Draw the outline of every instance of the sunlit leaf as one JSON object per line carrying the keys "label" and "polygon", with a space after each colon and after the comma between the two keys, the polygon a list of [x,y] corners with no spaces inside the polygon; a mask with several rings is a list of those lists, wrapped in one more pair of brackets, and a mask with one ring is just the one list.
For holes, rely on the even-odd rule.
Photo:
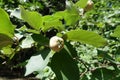
{"label": "sunlit leaf", "polygon": [[4,34],[10,37],[13,37],[14,33],[14,27],[11,22],[8,15],[4,10],[0,8],[0,33]]}
{"label": "sunlit leaf", "polygon": [[79,12],[77,8],[73,3],[74,2],[68,1],[66,1],[66,6],[67,8],[64,12],[64,18],[67,26],[68,25],[75,25],[75,24],[79,19],[80,17]]}
{"label": "sunlit leaf", "polygon": [[27,36],[22,42],[20,46],[23,48],[29,48],[33,46],[34,41],[31,36]]}
{"label": "sunlit leaf", "polygon": [[120,38],[120,26],[117,26],[116,29],[115,29],[113,34],[111,34],[111,36]]}
{"label": "sunlit leaf", "polygon": [[106,40],[99,35],[91,31],[87,31],[78,29],[76,30],[72,30],[66,33],[67,38],[68,40],[77,41],[87,44],[94,45],[92,46],[100,47],[106,45],[107,41],[106,43]]}
{"label": "sunlit leaf", "polygon": [[46,49],[43,51],[38,52],[38,55],[32,56],[28,62],[26,66],[26,70],[25,75],[26,76],[30,74],[35,71],[39,71],[39,72],[43,70],[47,65],[50,60],[51,57],[53,56],[54,52],[49,50],[50,49]]}
{"label": "sunlit leaf", "polygon": [[33,11],[29,11],[25,10],[22,6],[20,6],[21,14],[21,16],[23,19],[24,20],[33,28],[37,30],[39,30],[42,26],[42,15],[37,12]]}
{"label": "sunlit leaf", "polygon": [[60,26],[63,26],[62,21],[59,19],[62,17],[56,16],[52,15],[54,16],[50,15],[48,15],[43,17],[42,16],[43,22],[43,26],[42,30],[45,31],[46,31],[51,28],[57,28],[58,30],[63,28]]}
{"label": "sunlit leaf", "polygon": [[75,6],[76,4],[76,6],[81,8],[85,8],[86,5],[88,0],[78,0],[80,1],[76,2]]}
{"label": "sunlit leaf", "polygon": [[10,57],[14,51],[11,47],[12,46],[5,46],[7,47],[3,47],[1,51],[3,55],[8,56],[6,57]]}

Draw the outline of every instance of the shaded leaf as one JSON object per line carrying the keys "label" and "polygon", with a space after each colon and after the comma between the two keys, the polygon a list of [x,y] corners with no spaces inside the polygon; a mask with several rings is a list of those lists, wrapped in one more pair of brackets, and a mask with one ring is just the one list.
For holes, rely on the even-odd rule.
{"label": "shaded leaf", "polygon": [[106,40],[99,35],[91,31],[87,31],[78,29],[76,30],[72,30],[66,33],[67,39],[69,40],[78,41],[83,43],[92,45],[96,47],[100,47],[106,45],[107,41],[106,43]]}
{"label": "shaded leaf", "polygon": [[34,34],[33,36],[32,34],[32,37],[34,41],[39,43],[41,45],[48,45],[49,43],[49,39],[45,37],[42,35],[38,34]]}
{"label": "shaded leaf", "polygon": [[[113,70],[111,70],[104,68],[100,68],[102,69],[96,69],[93,73],[91,79],[92,80],[115,80],[117,79],[113,79],[117,77],[116,74],[117,76],[117,71]],[[108,76],[108,74],[109,74],[109,75]]]}
{"label": "shaded leaf", "polygon": [[73,44],[72,46],[69,42],[65,42],[64,49],[65,47],[65,49],[69,54],[70,55],[72,56],[70,57],[76,57],[77,56],[77,52],[76,51],[74,47],[73,49]]}
{"label": "shaded leaf", "polygon": [[58,80],[79,80],[79,70],[77,65],[70,55],[66,53],[69,53],[64,49],[63,48],[60,52],[55,54],[52,58],[51,65],[50,65],[52,69],[55,73],[57,77]]}
{"label": "shaded leaf", "polygon": [[5,47],[12,44],[13,42],[13,41],[10,37],[6,36],[8,35],[0,34],[0,49],[3,47]]}

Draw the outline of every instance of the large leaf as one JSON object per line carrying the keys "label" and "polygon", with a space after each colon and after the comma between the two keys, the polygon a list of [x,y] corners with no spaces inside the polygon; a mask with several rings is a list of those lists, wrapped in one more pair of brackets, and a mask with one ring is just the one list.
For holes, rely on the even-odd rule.
{"label": "large leaf", "polygon": [[106,43],[106,40],[99,35],[91,31],[87,31],[79,29],[75,30],[72,30],[66,33],[66,36],[68,40],[78,41],[83,43],[92,45],[96,47],[100,47],[106,45],[107,41]]}
{"label": "large leaf", "polygon": [[13,41],[10,37],[6,36],[8,35],[0,34],[0,48],[5,47],[12,44],[13,42]]}
{"label": "large leaf", "polygon": [[116,29],[115,29],[113,34],[111,34],[111,36],[120,38],[120,26],[117,26]]}
{"label": "large leaf", "polygon": [[76,2],[75,6],[76,4],[76,6],[81,8],[85,8],[86,5],[88,0],[78,0],[80,1]]}
{"label": "large leaf", "polygon": [[76,51],[74,47],[73,49],[73,44],[72,46],[69,42],[65,42],[65,43],[64,47],[67,52],[68,52],[71,57],[76,57],[77,56],[77,52]]}
{"label": "large leaf", "polygon": [[[13,37],[14,33],[14,27],[10,21],[8,14],[2,9],[0,7],[0,33],[5,34],[10,37]],[[0,38],[1,38],[1,37],[0,36]]]}
{"label": "large leaf", "polygon": [[49,39],[43,36],[44,35],[37,34],[33,34],[32,37],[34,41],[41,45],[48,45],[49,43]]}
{"label": "large leaf", "polygon": [[54,52],[49,50],[50,49],[45,49],[45,50],[38,52],[38,55],[32,56],[28,62],[26,66],[26,70],[25,75],[26,76],[30,74],[35,71],[39,71],[39,72],[43,70],[47,65],[49,61],[49,59],[53,56]]}
{"label": "large leaf", "polygon": [[58,80],[79,80],[79,70],[77,65],[70,55],[66,53],[69,53],[64,49],[63,49],[58,53],[57,53],[52,57],[51,66],[52,70],[54,71],[56,75]]}
{"label": "large leaf", "polygon": [[59,30],[60,29],[62,29],[61,25],[62,26],[63,26],[62,21],[59,19],[62,17],[51,15],[47,15],[43,17],[42,16],[43,22],[43,26],[42,30],[45,31],[46,31],[51,28],[53,27]]}
{"label": "large leaf", "polygon": [[37,30],[39,30],[42,26],[42,15],[37,12],[33,11],[27,11],[21,6],[20,5],[21,12],[21,16],[23,19],[24,20],[30,25],[32,25],[30,26]]}

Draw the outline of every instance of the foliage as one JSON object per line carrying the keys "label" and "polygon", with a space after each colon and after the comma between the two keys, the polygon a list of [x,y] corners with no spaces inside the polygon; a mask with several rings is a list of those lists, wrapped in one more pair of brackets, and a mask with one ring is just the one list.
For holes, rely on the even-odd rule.
{"label": "foliage", "polygon": [[[26,0],[21,0],[15,1],[9,0],[7,1],[1,0],[0,3],[1,8],[0,9],[0,60],[4,61],[0,63],[3,64],[5,59],[7,59],[5,65],[10,65],[8,66],[12,68],[19,67],[26,67],[25,76],[33,74],[38,78],[44,80],[44,79],[55,80],[119,80],[120,78],[120,49],[119,35],[120,31],[120,22],[119,18],[120,14],[119,1],[115,0],[114,1],[108,0],[93,0],[94,4],[93,9],[87,12],[84,11],[88,0],[73,0],[65,2],[61,0],[60,1],[50,0],[51,1],[43,0],[32,0],[34,1]],[[50,50],[49,45],[49,39],[55,35],[63,38],[65,43],[64,47],[61,51],[57,52]],[[18,59],[16,56],[26,57],[24,59],[22,58]],[[18,63],[14,64],[14,62],[15,61]],[[24,56],[20,56],[23,54],[24,52]],[[66,3],[66,8],[65,6]]]}

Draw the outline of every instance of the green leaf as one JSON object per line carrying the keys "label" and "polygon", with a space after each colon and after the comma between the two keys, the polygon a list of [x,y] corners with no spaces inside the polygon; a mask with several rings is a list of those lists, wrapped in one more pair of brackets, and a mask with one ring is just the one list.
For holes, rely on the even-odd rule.
{"label": "green leaf", "polygon": [[[99,68],[101,69],[97,69],[92,73],[91,80],[116,80],[118,79],[113,79],[117,77],[116,74],[117,76],[117,71],[115,70],[111,70],[104,68]],[[108,76],[108,74],[109,74],[109,75]]]}
{"label": "green leaf", "polygon": [[37,12],[33,11],[27,11],[21,6],[20,5],[21,15],[21,16],[23,19],[24,20],[33,28],[37,30],[39,30],[42,26],[42,15]]}
{"label": "green leaf", "polygon": [[59,11],[53,14],[54,17],[60,17],[58,18],[62,20],[64,18],[65,12],[65,11]]}
{"label": "green leaf", "polygon": [[76,30],[72,30],[66,33],[66,36],[68,40],[78,41],[83,43],[92,45],[96,47],[100,47],[106,45],[107,41],[106,43],[106,40],[99,35],[91,31],[87,31],[78,29]]}
{"label": "green leaf", "polygon": [[80,18],[79,14],[72,14],[68,12],[66,12],[64,18],[67,26],[68,25],[75,25],[75,24]]}
{"label": "green leaf", "polygon": [[14,50],[10,47],[12,46],[5,46],[7,47],[3,47],[1,51],[2,53],[3,54],[8,57],[10,57],[14,52]]}
{"label": "green leaf", "polygon": [[53,15],[47,15],[43,17],[42,16],[43,22],[43,26],[42,30],[45,31],[46,31],[51,28],[53,27],[54,28],[58,29],[58,30],[63,27],[60,26],[63,26],[62,21],[59,19],[62,17],[58,17]]}
{"label": "green leaf", "polygon": [[77,52],[76,51],[74,47],[73,49],[73,44],[72,46],[69,42],[65,42],[65,43],[64,47],[67,52],[68,52],[71,57],[76,57],[77,56]]}
{"label": "green leaf", "polygon": [[0,33],[4,34],[12,38],[14,34],[14,27],[11,22],[8,15],[4,10],[0,8]]}
{"label": "green leaf", "polygon": [[112,37],[116,37],[120,38],[120,26],[117,26],[116,29],[115,29],[113,34],[111,34]]}
{"label": "green leaf", "polygon": [[87,4],[88,0],[79,0],[79,1],[75,3],[75,6],[82,8],[85,8],[86,4]]}
{"label": "green leaf", "polygon": [[4,34],[0,34],[0,49],[7,46],[12,44],[13,42],[13,40],[8,36]]}
{"label": "green leaf", "polygon": [[68,25],[75,25],[75,24],[79,19],[80,17],[78,9],[75,7],[77,6],[73,6],[75,5],[70,1],[66,1],[66,5],[67,9],[64,11],[64,18],[67,26]]}
{"label": "green leaf", "polygon": [[47,65],[51,57],[53,56],[54,52],[49,50],[50,49],[46,49],[37,53],[39,54],[38,55],[32,56],[28,62],[26,66],[26,70],[25,75],[26,76],[30,74],[35,71],[38,71],[39,72],[43,70]]}
{"label": "green leaf", "polygon": [[77,65],[70,55],[66,53],[69,53],[64,49],[63,48],[60,52],[55,54],[52,58],[51,65],[50,65],[52,69],[55,73],[57,77],[58,80],[79,80],[79,70]]}
{"label": "green leaf", "polygon": [[38,34],[34,34],[33,36],[32,34],[32,37],[34,41],[39,43],[41,45],[48,45],[49,43],[49,39],[45,37],[42,35]]}

